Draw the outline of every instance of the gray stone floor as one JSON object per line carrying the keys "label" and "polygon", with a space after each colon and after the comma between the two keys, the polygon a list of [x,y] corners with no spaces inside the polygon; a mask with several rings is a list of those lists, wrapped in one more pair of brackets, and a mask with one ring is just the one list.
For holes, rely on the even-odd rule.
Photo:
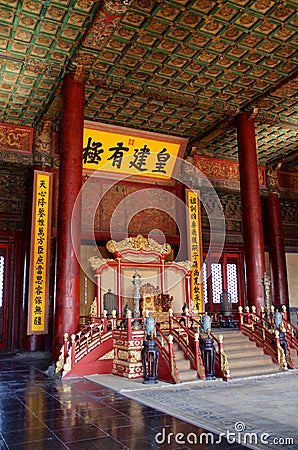
{"label": "gray stone floor", "polygon": [[273,448],[277,450],[298,449],[298,405],[298,370],[274,375],[237,379],[226,382],[218,380],[204,382],[200,381],[173,385],[161,382],[150,386],[142,384],[142,380],[129,380],[111,375],[93,375],[88,379],[117,390],[123,395],[164,412],[186,421],[193,425],[202,427],[213,432],[222,433],[230,442],[241,443],[251,448],[264,449]]}

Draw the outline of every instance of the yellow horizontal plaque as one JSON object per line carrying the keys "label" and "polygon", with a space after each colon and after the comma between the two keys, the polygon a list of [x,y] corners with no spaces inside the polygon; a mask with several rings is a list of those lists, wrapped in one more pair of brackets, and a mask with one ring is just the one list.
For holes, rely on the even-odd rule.
{"label": "yellow horizontal plaque", "polygon": [[180,156],[185,149],[187,143],[187,139],[146,132],[101,124],[85,121],[84,136],[82,157],[83,161],[83,170],[88,172],[101,171],[108,172],[114,174],[138,176],[162,179],[170,179],[173,173],[177,156]]}

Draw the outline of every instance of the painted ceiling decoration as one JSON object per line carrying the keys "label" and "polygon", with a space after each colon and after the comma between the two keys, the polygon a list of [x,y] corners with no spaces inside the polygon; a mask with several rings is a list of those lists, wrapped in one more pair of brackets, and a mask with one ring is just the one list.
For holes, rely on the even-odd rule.
{"label": "painted ceiling decoration", "polygon": [[0,0],[0,122],[24,126],[36,126],[42,119],[51,120],[55,127],[59,122],[61,111],[61,89],[63,77],[66,71],[77,65],[84,65],[86,69],[86,92],[85,119],[89,120],[183,137],[190,139],[190,150],[204,156],[237,160],[237,143],[234,119],[241,112],[246,111],[255,122],[259,165],[281,159],[286,170],[298,170],[297,140],[298,130],[298,0],[110,0],[97,1],[85,0],[38,1],[34,0]]}

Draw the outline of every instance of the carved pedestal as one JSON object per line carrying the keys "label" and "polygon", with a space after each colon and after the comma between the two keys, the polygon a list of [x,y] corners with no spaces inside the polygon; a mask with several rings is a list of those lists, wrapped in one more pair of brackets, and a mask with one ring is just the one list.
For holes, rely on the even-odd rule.
{"label": "carved pedestal", "polygon": [[116,375],[128,378],[141,378],[143,375],[143,369],[142,364],[141,351],[143,347],[144,331],[142,330],[131,330],[131,339],[128,339],[128,332],[125,330],[114,330],[114,342],[115,356],[113,366],[113,374]]}

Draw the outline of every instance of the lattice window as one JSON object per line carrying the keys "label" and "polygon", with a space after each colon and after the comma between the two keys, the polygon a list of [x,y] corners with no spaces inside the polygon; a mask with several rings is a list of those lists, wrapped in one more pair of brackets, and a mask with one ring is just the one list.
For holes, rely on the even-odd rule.
{"label": "lattice window", "polygon": [[203,263],[202,272],[203,291],[203,293],[204,303],[208,303],[208,293],[207,276],[207,264],[205,263]]}
{"label": "lattice window", "polygon": [[2,307],[4,303],[4,282],[5,264],[5,260],[4,256],[0,256],[0,307]]}
{"label": "lattice window", "polygon": [[221,264],[217,263],[212,263],[211,265],[211,269],[212,289],[212,302],[215,303],[220,303],[220,296],[223,290],[222,272],[222,268]]}
{"label": "lattice window", "polygon": [[231,295],[232,303],[238,303],[239,299],[238,298],[238,286],[237,269],[237,265],[234,263],[230,263],[226,265],[227,275],[227,287],[228,291]]}

